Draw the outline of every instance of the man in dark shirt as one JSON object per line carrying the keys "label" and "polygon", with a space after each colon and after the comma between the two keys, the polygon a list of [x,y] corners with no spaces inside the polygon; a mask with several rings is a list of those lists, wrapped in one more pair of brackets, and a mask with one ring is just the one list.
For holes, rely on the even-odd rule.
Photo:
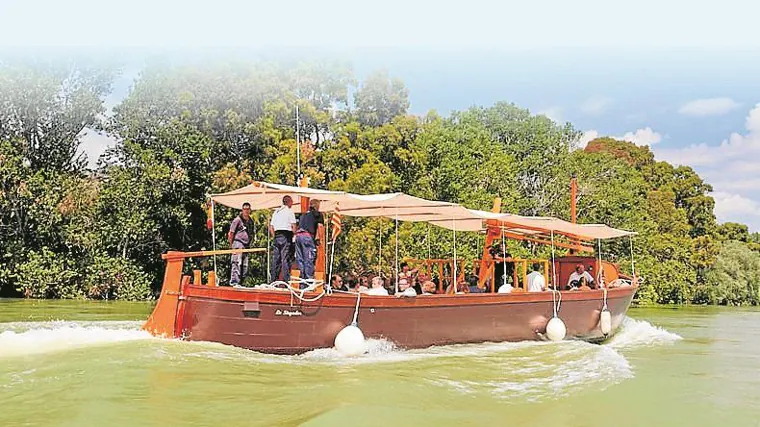
{"label": "man in dark shirt", "polygon": [[323,219],[322,215],[319,211],[319,200],[311,199],[309,205],[309,211],[301,216],[299,222],[295,240],[296,254],[296,259],[300,272],[301,279],[314,279],[314,265],[316,257],[316,246],[320,243],[316,237],[321,226],[323,228]]}
{"label": "man in dark shirt", "polygon": [[[250,216],[251,208],[250,204],[246,202],[242,206],[242,213],[232,221],[230,229],[228,233],[228,240],[229,244],[232,249],[243,249],[249,247],[253,236],[253,222]],[[231,256],[231,267],[230,286],[240,286],[243,282],[247,274],[248,264],[248,253],[238,253]]]}

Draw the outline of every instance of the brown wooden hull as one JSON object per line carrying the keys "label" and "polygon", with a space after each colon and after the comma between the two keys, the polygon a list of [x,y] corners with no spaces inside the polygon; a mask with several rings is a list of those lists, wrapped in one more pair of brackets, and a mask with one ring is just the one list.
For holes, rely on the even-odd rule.
{"label": "brown wooden hull", "polygon": [[[182,287],[178,304],[174,335],[188,340],[217,342],[267,353],[296,354],[319,348],[332,348],[336,334],[352,320],[358,294],[336,293],[322,298],[315,302],[301,302],[285,291],[245,290],[222,287],[196,286],[187,284]],[[402,348],[421,348],[437,345],[468,343],[537,340],[541,339],[548,321],[552,316],[552,292],[535,293],[434,295],[423,295],[412,298],[402,298],[362,295],[357,323],[365,337],[387,339]],[[598,326],[604,293],[600,290],[563,292],[559,315],[567,327],[567,339],[598,341],[605,338]],[[613,334],[624,318],[637,287],[623,287],[609,290],[607,300],[612,320]]]}

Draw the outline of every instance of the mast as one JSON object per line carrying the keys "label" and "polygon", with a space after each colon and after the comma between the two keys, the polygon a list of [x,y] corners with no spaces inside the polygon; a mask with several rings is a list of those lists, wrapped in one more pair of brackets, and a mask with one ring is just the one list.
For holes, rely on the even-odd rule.
{"label": "mast", "polygon": [[297,181],[300,185],[301,174],[300,161],[300,128],[299,111],[298,104],[296,104],[296,126],[297,148]]}
{"label": "mast", "polygon": [[[577,221],[577,209],[576,205],[577,191],[577,175],[573,172],[570,183],[570,213],[571,221],[574,225]],[[570,249],[570,254],[573,255],[577,253],[574,249]],[[574,240],[573,243],[577,243]]]}

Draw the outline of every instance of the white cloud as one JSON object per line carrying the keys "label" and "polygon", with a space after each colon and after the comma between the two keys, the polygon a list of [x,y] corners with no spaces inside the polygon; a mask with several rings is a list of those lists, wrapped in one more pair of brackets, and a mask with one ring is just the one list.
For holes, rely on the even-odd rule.
{"label": "white cloud", "polygon": [[535,114],[540,115],[545,115],[546,117],[559,124],[565,123],[563,113],[563,109],[560,107],[554,106],[539,111]]}
{"label": "white cloud", "polygon": [[731,221],[738,217],[756,217],[760,218],[760,203],[754,200],[737,194],[718,191],[711,194],[716,203],[715,210],[716,217],[721,222]]}
{"label": "white cloud", "polygon": [[597,130],[587,130],[582,134],[577,142],[578,146],[578,148],[585,148],[590,141],[599,137],[600,136]]}
{"label": "white cloud", "polygon": [[692,166],[714,189],[713,196],[716,202],[715,214],[720,221],[736,221],[748,224],[753,231],[760,231],[760,178],[760,102],[748,113],[745,123],[746,133],[734,132],[719,144],[711,145],[704,143],[676,149],[655,149],[656,158],[675,164]]}
{"label": "white cloud", "polygon": [[635,132],[628,132],[621,137],[617,137],[615,138],[631,142],[639,146],[649,145],[650,146],[654,145],[658,143],[662,140],[662,135],[659,133],[654,131],[649,127],[644,128],[636,130]]}
{"label": "white cloud", "polygon": [[580,106],[581,112],[587,115],[594,116],[598,116],[604,114],[608,109],[612,103],[612,99],[605,97],[597,97],[595,98],[591,98],[587,100]]}
{"label": "white cloud", "polygon": [[678,111],[680,114],[700,117],[709,116],[724,115],[741,106],[731,98],[722,97],[724,98],[718,98],[700,99],[692,101],[680,107]]}
{"label": "white cloud", "polygon": [[[649,126],[642,129],[638,129],[633,132],[628,132],[621,136],[609,136],[612,138],[631,142],[639,146],[648,145],[653,145],[659,143],[663,138],[661,134],[652,130]],[[590,130],[584,131],[577,141],[578,148],[585,148],[590,141],[601,136],[597,130]]]}

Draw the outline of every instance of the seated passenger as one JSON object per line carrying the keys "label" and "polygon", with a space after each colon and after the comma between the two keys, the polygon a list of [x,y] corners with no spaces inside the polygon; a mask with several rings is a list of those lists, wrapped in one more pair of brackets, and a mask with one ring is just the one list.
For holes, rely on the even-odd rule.
{"label": "seated passenger", "polygon": [[398,287],[399,291],[394,295],[399,296],[416,296],[418,295],[414,287],[410,286],[409,282],[405,279],[400,279],[398,283]]}
{"label": "seated passenger", "polygon": [[570,276],[567,285],[568,289],[572,290],[580,286],[580,281],[581,277],[585,278],[585,282],[588,284],[594,283],[594,279],[589,273],[585,271],[585,267],[581,264],[578,264],[574,272]]}
{"label": "seated passenger", "polygon": [[512,285],[508,282],[504,284],[503,284],[500,286],[499,287],[497,293],[511,293],[513,290],[514,289]]}
{"label": "seated passenger", "polygon": [[424,295],[431,295],[436,293],[437,292],[437,288],[434,282],[430,281],[425,281],[421,286],[421,290],[422,290],[421,294]]}
{"label": "seated passenger", "polygon": [[383,296],[387,296],[389,295],[388,291],[384,287],[384,282],[383,277],[377,276],[372,279],[371,283],[371,287],[367,290],[362,292],[368,295]]}
{"label": "seated passenger", "polygon": [[359,278],[358,285],[358,289],[357,287],[358,292],[364,292],[370,289],[370,282],[368,277],[366,276],[362,276]]}
{"label": "seated passenger", "polygon": [[415,282],[413,286],[419,295],[423,293],[422,285],[426,282],[431,281],[431,277],[424,273],[420,273],[416,278]]}
{"label": "seated passenger", "polygon": [[527,288],[528,292],[541,292],[546,290],[546,282],[544,276],[539,271],[542,266],[538,263],[534,263],[532,266],[532,272],[527,275]]}
{"label": "seated passenger", "polygon": [[[457,293],[461,294],[462,293],[469,293],[469,286],[468,282],[464,281],[460,281],[457,285]],[[453,287],[452,285],[448,285],[445,291],[446,294],[453,294]]]}
{"label": "seated passenger", "polygon": [[336,274],[332,276],[332,278],[330,284],[333,290],[344,291],[348,291],[348,287],[343,283],[343,278],[339,275]]}
{"label": "seated passenger", "polygon": [[478,287],[478,277],[474,275],[471,275],[468,279],[468,284],[469,292],[472,293],[481,293],[485,292],[485,289],[482,289]]}

